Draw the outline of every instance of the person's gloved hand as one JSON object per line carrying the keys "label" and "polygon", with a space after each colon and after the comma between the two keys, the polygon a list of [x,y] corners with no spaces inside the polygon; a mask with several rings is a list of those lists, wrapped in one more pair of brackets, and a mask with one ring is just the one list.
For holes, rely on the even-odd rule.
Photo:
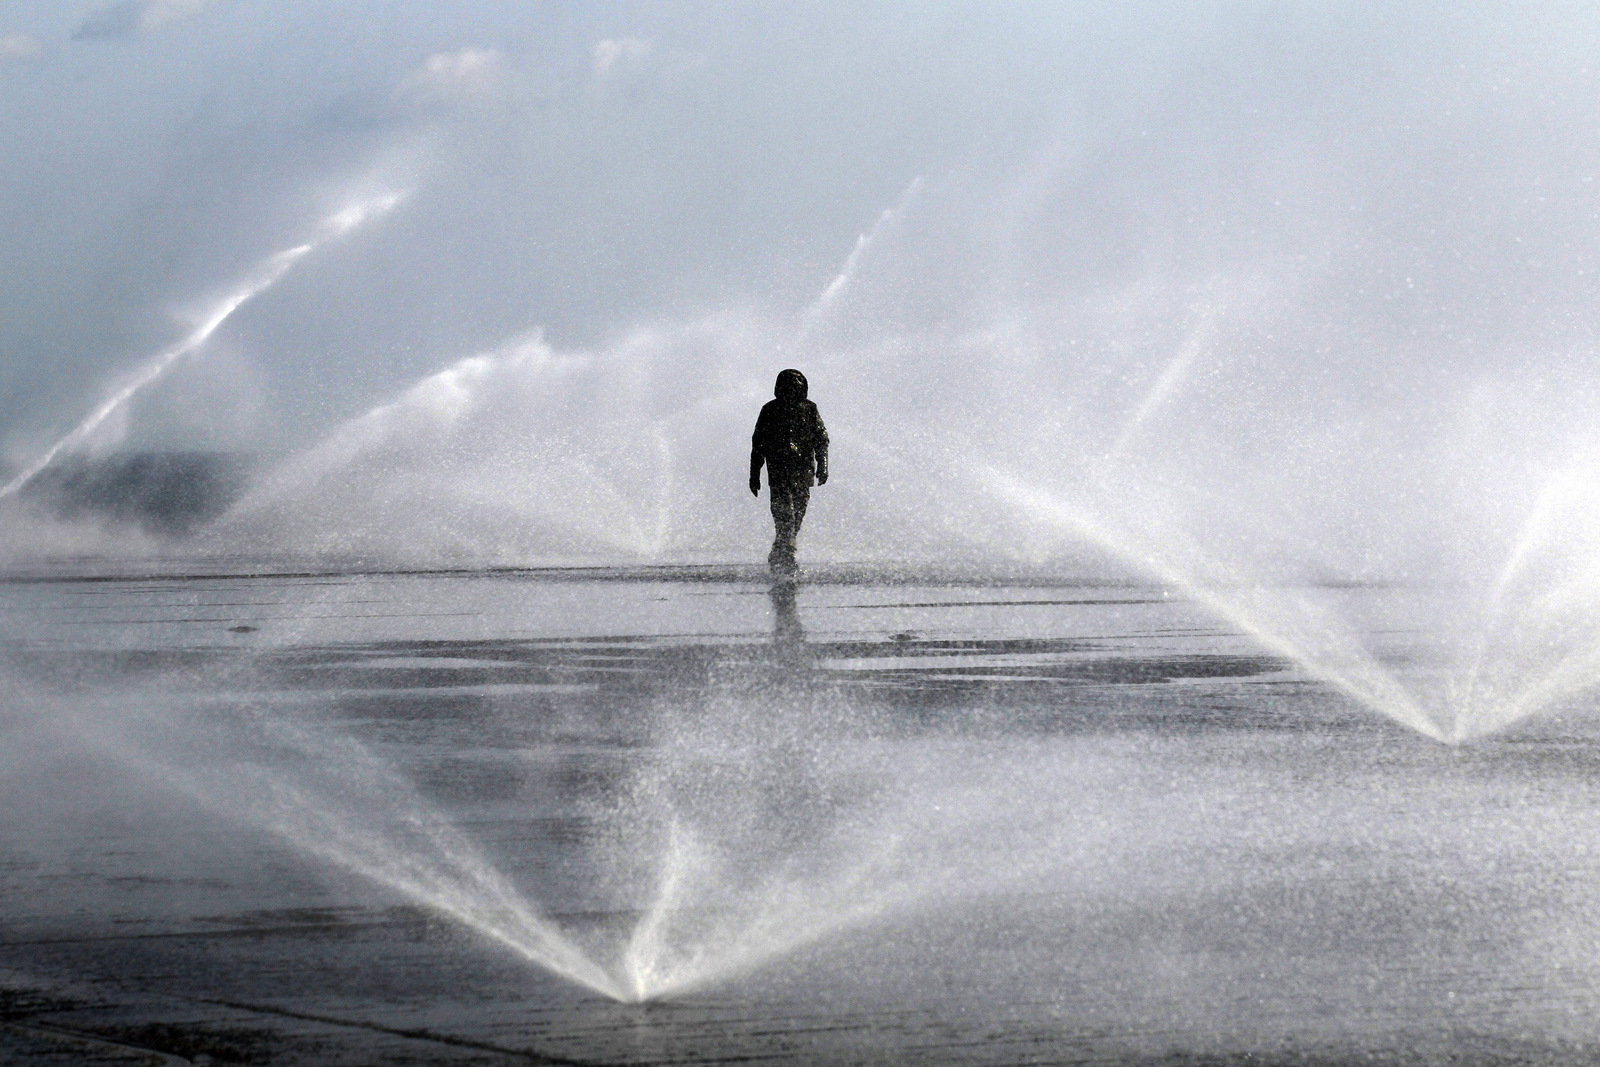
{"label": "person's gloved hand", "polygon": [[749,488],[753,495],[759,496],[760,486],[760,481],[758,476],[752,476],[749,483]]}
{"label": "person's gloved hand", "polygon": [[817,470],[816,477],[816,484],[821,485],[826,484],[828,477],[828,470],[824,467],[822,467]]}

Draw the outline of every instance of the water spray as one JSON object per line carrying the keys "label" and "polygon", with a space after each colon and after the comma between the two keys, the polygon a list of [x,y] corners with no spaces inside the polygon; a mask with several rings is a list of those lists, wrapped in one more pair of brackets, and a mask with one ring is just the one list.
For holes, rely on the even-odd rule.
{"label": "water spray", "polygon": [[17,493],[62,454],[83,444],[105,421],[127,405],[137,395],[167,374],[179,362],[198,351],[237,310],[279,282],[299,261],[329,241],[349,233],[370,220],[388,212],[405,199],[402,193],[387,193],[356,202],[320,221],[314,238],[267,257],[199,315],[192,331],[176,344],[149,359],[75,427],[46,450],[0,489],[0,501]]}
{"label": "water spray", "polygon": [[919,175],[911,180],[899,199],[891,206],[886,208],[868,231],[859,235],[856,242],[839,272],[805,313],[801,334],[802,339],[830,313],[844,291],[853,279],[867,250],[904,215],[920,190],[924,179]]}
{"label": "water spray", "polygon": [[1148,421],[1164,407],[1185,381],[1198,358],[1209,350],[1215,331],[1217,311],[1205,307],[1189,336],[1163,370],[1150,390],[1131,416],[1118,436],[1110,454],[1111,459],[1121,458]]}
{"label": "water spray", "polygon": [[[1444,731],[1387,671],[1366,656],[1330,656],[1332,649],[1296,639],[1289,629],[1234,596],[1229,597],[1196,577],[1197,567],[1177,565],[1163,551],[1141,544],[1138,539],[1116,531],[1062,500],[1005,472],[993,469],[985,472],[989,489],[1009,502],[1064,527],[1161,578],[1241,628],[1267,648],[1290,659],[1364,705],[1433,740],[1452,742],[1461,740],[1456,731]],[[1223,584],[1252,589],[1252,583],[1236,577]]]}

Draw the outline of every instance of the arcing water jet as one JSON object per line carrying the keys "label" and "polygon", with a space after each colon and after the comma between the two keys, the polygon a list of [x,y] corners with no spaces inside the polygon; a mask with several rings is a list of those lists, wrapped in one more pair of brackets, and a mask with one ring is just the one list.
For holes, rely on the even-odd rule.
{"label": "arcing water jet", "polygon": [[373,218],[386,213],[400,203],[405,194],[389,193],[358,201],[322,219],[313,238],[269,256],[250,271],[225,294],[204,309],[191,332],[178,343],[150,358],[72,430],[55,442],[0,489],[0,501],[18,492],[58,457],[86,442],[103,423],[185,358],[197,352],[236,311],[280,281],[298,262],[328,241],[347,234]]}

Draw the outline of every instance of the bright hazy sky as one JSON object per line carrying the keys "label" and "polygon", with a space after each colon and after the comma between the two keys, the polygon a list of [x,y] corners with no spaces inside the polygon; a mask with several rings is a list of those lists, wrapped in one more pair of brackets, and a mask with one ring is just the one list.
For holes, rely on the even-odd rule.
{"label": "bright hazy sky", "polygon": [[[78,421],[120,378],[194,329],[193,318],[272,255],[318,236],[319,220],[369,195],[405,193],[396,210],[314,250],[129,410],[128,442],[276,450],[298,446],[459,358],[539,329],[557,349],[607,344],[637,327],[719,313],[794,316],[819,297],[886,209],[910,211],[895,273],[903,283],[881,313],[908,327],[1006,315],[1042,301],[1142,285],[1201,291],[1216,278],[1297,278],[1304,307],[1363,340],[1332,362],[1336,373],[1402,379],[1437,361],[1505,360],[1505,353],[1589,344],[1600,261],[1600,26],[1591,4],[1416,3],[735,4],[250,0],[2,0],[0,17],[0,444],[19,463]],[[1316,363],[1303,345],[1282,358]]]}

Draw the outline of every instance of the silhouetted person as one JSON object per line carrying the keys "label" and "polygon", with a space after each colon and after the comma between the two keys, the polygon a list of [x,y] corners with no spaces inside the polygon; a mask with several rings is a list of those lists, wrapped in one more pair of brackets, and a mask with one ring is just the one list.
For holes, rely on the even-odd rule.
{"label": "silhouetted person", "polygon": [[768,561],[774,574],[783,579],[797,575],[796,540],[808,507],[810,486],[825,484],[828,476],[828,436],[816,405],[807,399],[808,385],[803,373],[793,369],[780,371],[775,384],[775,399],[763,406],[753,432],[749,485],[753,494],[759,495],[761,467],[767,467],[770,505],[775,525],[775,538]]}

